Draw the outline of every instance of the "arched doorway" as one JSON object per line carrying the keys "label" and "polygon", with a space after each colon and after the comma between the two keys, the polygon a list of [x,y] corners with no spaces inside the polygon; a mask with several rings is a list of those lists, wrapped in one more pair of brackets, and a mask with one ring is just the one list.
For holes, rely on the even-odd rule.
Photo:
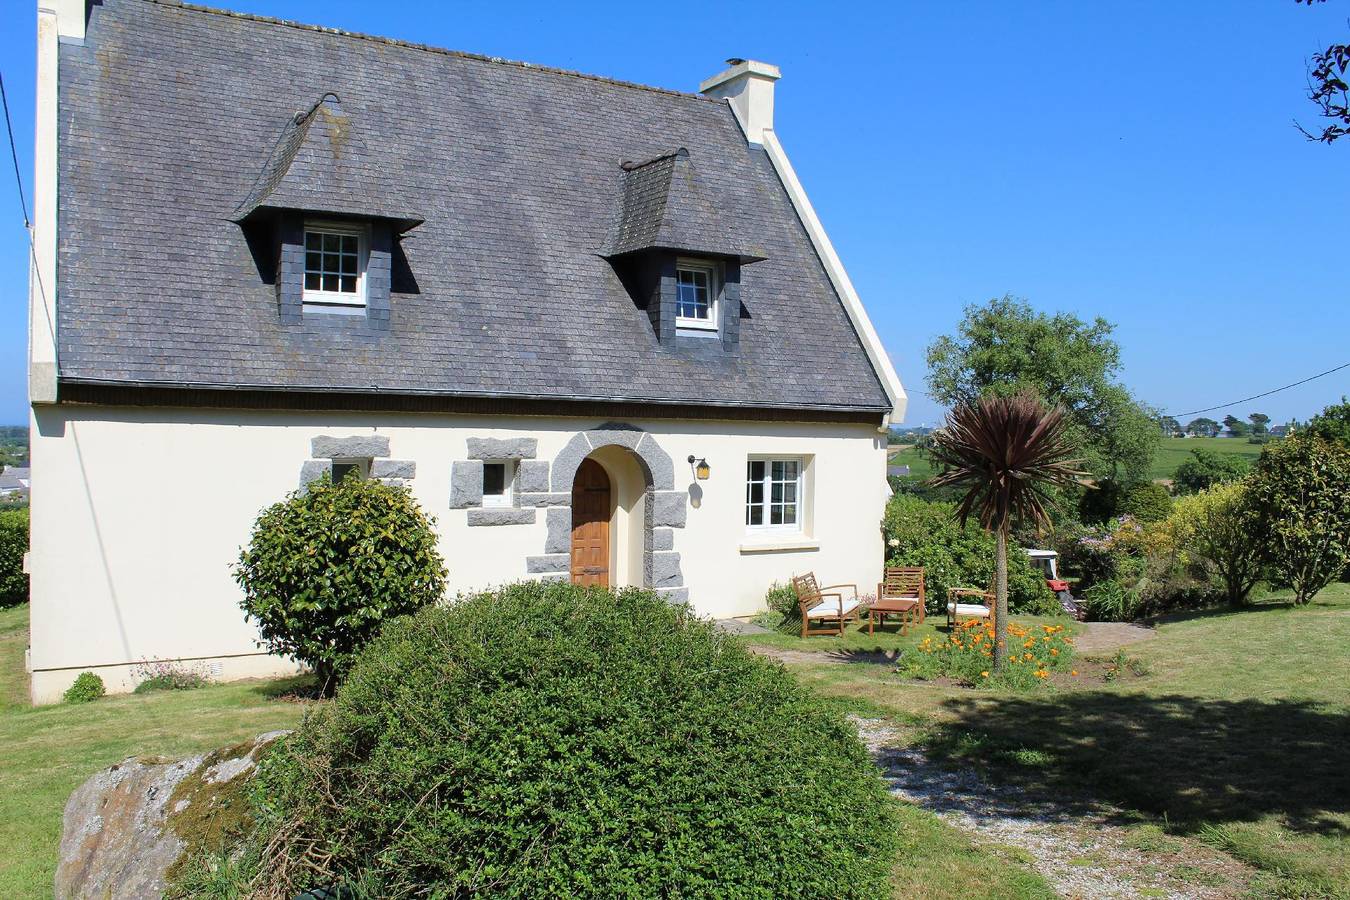
{"label": "arched doorway", "polygon": [[610,526],[614,511],[610,479],[604,467],[595,460],[589,458],[582,461],[577,470],[572,489],[572,522],[570,575],[572,583],[580,585],[606,587],[611,586]]}

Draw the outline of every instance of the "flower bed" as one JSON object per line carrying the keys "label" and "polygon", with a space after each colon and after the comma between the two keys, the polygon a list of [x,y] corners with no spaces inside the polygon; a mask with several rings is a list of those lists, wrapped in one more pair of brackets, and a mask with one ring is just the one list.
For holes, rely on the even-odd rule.
{"label": "flower bed", "polygon": [[1011,622],[1008,627],[1009,655],[1007,671],[1000,675],[993,673],[994,628],[992,624],[977,620],[969,620],[959,624],[946,639],[927,637],[913,650],[903,653],[896,671],[905,676],[927,680],[945,677],[973,685],[997,683],[1013,687],[1028,687],[1047,681],[1052,672],[1063,671],[1075,676],[1077,672],[1072,668],[1073,642],[1062,625],[1027,626]]}

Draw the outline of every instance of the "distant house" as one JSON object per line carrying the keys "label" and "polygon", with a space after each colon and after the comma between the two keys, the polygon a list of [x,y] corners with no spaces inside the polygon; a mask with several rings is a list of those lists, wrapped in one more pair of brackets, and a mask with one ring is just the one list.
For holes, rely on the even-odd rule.
{"label": "distant house", "polygon": [[0,496],[9,499],[27,496],[31,486],[31,469],[7,466],[0,473]]}
{"label": "distant house", "polygon": [[910,473],[910,466],[906,465],[891,465],[887,467],[887,476],[890,477],[892,476],[897,477],[908,476]]}
{"label": "distant house", "polygon": [[1287,425],[1278,425],[1269,429],[1269,432],[1272,437],[1283,438],[1288,436],[1293,430]]}
{"label": "distant house", "polygon": [[260,510],[318,477],[349,474],[403,485],[436,520],[451,593],[525,579],[650,588],[707,616],[740,616],[760,609],[768,586],[812,569],[834,583],[879,581],[887,428],[904,414],[905,392],[772,127],[777,67],[736,58],[689,93],[172,2],[54,0],[39,7],[36,180],[29,381],[35,423],[31,460],[41,482],[32,526],[31,685],[36,702],[54,702],[83,669],[97,670],[112,692],[132,689],[136,664],[149,658],[194,660],[224,679],[292,671],[293,664],[259,651],[229,569]]}

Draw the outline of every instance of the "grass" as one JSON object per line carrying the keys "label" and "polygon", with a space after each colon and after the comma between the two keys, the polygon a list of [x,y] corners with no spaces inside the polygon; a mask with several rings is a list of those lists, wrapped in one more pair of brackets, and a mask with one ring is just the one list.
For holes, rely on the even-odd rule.
{"label": "grass", "polygon": [[1254,462],[1261,452],[1262,445],[1249,443],[1246,438],[1181,438],[1163,437],[1155,454],[1149,476],[1153,479],[1172,479],[1178,466],[1190,458],[1192,450],[1201,449],[1218,454],[1243,456]]}
{"label": "grass", "polygon": [[[1154,826],[1139,833],[1144,842],[1173,837],[1206,842],[1259,870],[1258,894],[1283,897],[1350,897],[1350,769],[1345,763],[1350,738],[1350,583],[1327,587],[1308,608],[1292,608],[1284,595],[1271,595],[1249,610],[1197,612],[1158,623],[1158,637],[1128,647],[1148,675],[1108,682],[1097,679],[1022,695],[900,681],[883,666],[816,663],[809,656],[824,653],[858,653],[867,635],[807,640],[774,634],[755,641],[801,652],[787,662],[801,677],[829,696],[862,698],[932,754],[976,766],[1001,781],[1090,810],[1123,809],[1129,820]],[[903,639],[887,635],[886,645],[896,650],[923,637],[922,633]]]}
{"label": "grass", "polygon": [[[303,713],[303,705],[273,698],[296,683],[296,679],[229,683],[197,689],[111,697],[80,706],[29,707],[23,662],[28,619],[26,606],[0,611],[0,847],[0,897],[10,900],[50,897],[57,858],[62,812],[69,793],[96,771],[130,756],[177,757],[230,745],[266,731],[296,726]],[[922,896],[936,900],[1039,900],[1055,896],[1015,850],[978,844],[929,812],[901,803],[902,849],[893,874],[896,897]],[[838,700],[841,711],[863,708],[872,715],[878,711],[855,700]]]}
{"label": "grass", "polygon": [[191,691],[110,697],[85,705],[30,708],[23,659],[27,638],[27,606],[0,610],[0,848],[0,898],[42,898],[51,896],[64,804],[70,793],[93,773],[130,756],[181,756],[225,746],[270,730],[296,726],[304,710],[301,704],[273,699],[278,689],[292,682],[236,682]]}

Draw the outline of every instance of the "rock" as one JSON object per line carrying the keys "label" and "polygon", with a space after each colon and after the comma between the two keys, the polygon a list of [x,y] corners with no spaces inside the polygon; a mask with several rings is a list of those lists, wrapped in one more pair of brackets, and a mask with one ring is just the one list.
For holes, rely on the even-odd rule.
{"label": "rock", "polygon": [[130,758],[93,776],[73,793],[66,804],[54,892],[56,898],[159,898],[164,894],[172,867],[182,858],[190,842],[218,845],[232,835],[231,828],[249,820],[242,790],[254,768],[260,750],[288,732],[277,731],[216,752],[175,760]]}

